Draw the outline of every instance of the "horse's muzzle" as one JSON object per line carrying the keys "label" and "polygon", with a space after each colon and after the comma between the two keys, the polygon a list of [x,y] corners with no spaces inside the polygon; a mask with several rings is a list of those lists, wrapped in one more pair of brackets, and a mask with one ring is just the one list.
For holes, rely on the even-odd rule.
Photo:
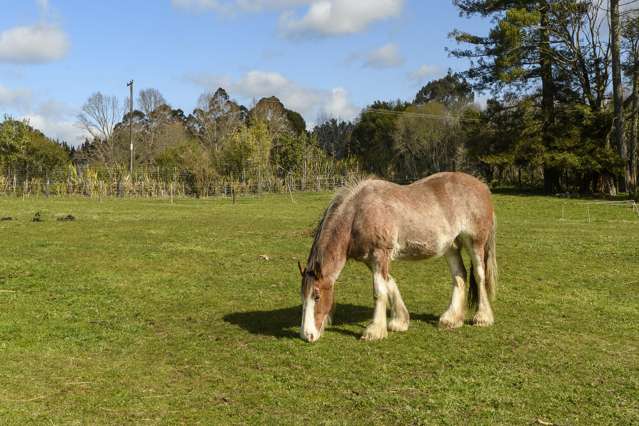
{"label": "horse's muzzle", "polygon": [[302,334],[302,338],[307,341],[307,342],[312,343],[318,340],[319,340],[320,334],[319,332],[303,332]]}

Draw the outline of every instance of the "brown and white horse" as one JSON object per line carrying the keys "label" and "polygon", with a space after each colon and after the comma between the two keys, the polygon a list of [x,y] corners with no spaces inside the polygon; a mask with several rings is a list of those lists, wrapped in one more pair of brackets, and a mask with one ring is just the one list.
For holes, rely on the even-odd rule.
{"label": "brown and white horse", "polygon": [[[440,327],[451,329],[462,326],[465,318],[467,272],[462,261],[461,248],[466,249],[470,256],[472,270],[468,287],[470,306],[478,308],[472,322],[478,326],[491,326],[494,320],[490,302],[496,291],[497,267],[495,245],[496,222],[490,192],[486,185],[470,175],[459,173],[439,173],[408,185],[403,186],[381,180],[367,179],[338,193],[327,208],[317,228],[306,268],[299,265],[302,276],[301,292],[303,307],[301,337],[310,342],[318,340],[332,314],[334,306],[334,285],[348,258],[364,262],[373,274],[375,306],[373,321],[364,331],[362,338],[370,341],[387,337],[387,331],[407,331],[409,323],[409,315],[395,281],[389,273],[390,262],[395,259],[425,259],[445,255],[452,277],[452,298],[449,308],[439,319]],[[387,324],[387,306],[391,311],[390,320]]]}

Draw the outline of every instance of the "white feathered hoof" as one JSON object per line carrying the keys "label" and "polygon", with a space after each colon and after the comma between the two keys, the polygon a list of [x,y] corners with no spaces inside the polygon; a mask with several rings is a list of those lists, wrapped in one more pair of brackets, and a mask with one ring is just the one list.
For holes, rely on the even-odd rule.
{"label": "white feathered hoof", "polygon": [[473,319],[473,325],[479,327],[486,327],[491,326],[494,324],[494,320],[493,316],[491,312],[477,312]]}
{"label": "white feathered hoof", "polygon": [[439,322],[439,328],[449,330],[455,329],[460,327],[464,325],[464,320],[463,316],[459,315],[451,314],[447,312],[440,317]]}
{"label": "white feathered hoof", "polygon": [[393,318],[395,319],[391,319],[388,325],[388,329],[389,331],[398,332],[403,332],[408,330],[409,326],[409,322],[405,320],[397,319],[399,318]]}
{"label": "white feathered hoof", "polygon": [[384,339],[388,335],[386,327],[383,327],[373,323],[366,328],[361,338],[363,340],[371,341]]}

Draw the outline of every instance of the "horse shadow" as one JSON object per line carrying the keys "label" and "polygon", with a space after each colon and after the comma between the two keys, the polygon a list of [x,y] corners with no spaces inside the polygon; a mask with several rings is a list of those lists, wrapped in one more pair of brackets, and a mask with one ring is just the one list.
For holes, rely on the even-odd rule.
{"label": "horse shadow", "polygon": [[[238,326],[252,334],[282,338],[298,338],[302,312],[300,305],[290,307],[264,311],[237,312],[228,314],[223,317],[224,322]],[[327,326],[327,330],[359,338],[361,334],[348,329],[339,327],[348,324],[369,322],[373,316],[373,308],[349,304],[343,304],[337,303],[335,312],[331,326]],[[410,313],[411,320],[421,321],[436,325],[438,321],[438,317],[431,314],[418,314]]]}

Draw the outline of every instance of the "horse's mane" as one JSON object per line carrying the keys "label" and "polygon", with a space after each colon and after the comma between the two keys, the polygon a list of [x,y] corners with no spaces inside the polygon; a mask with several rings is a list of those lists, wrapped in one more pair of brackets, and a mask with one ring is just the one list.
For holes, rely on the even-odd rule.
{"label": "horse's mane", "polygon": [[361,178],[353,179],[346,183],[343,187],[338,190],[325,210],[320,220],[314,230],[314,237],[311,251],[308,258],[307,267],[318,276],[322,275],[321,266],[323,265],[325,253],[325,246],[320,241],[325,232],[333,223],[334,219],[338,217],[343,210],[343,208],[354,195],[368,182],[373,179],[369,177],[367,178]]}

